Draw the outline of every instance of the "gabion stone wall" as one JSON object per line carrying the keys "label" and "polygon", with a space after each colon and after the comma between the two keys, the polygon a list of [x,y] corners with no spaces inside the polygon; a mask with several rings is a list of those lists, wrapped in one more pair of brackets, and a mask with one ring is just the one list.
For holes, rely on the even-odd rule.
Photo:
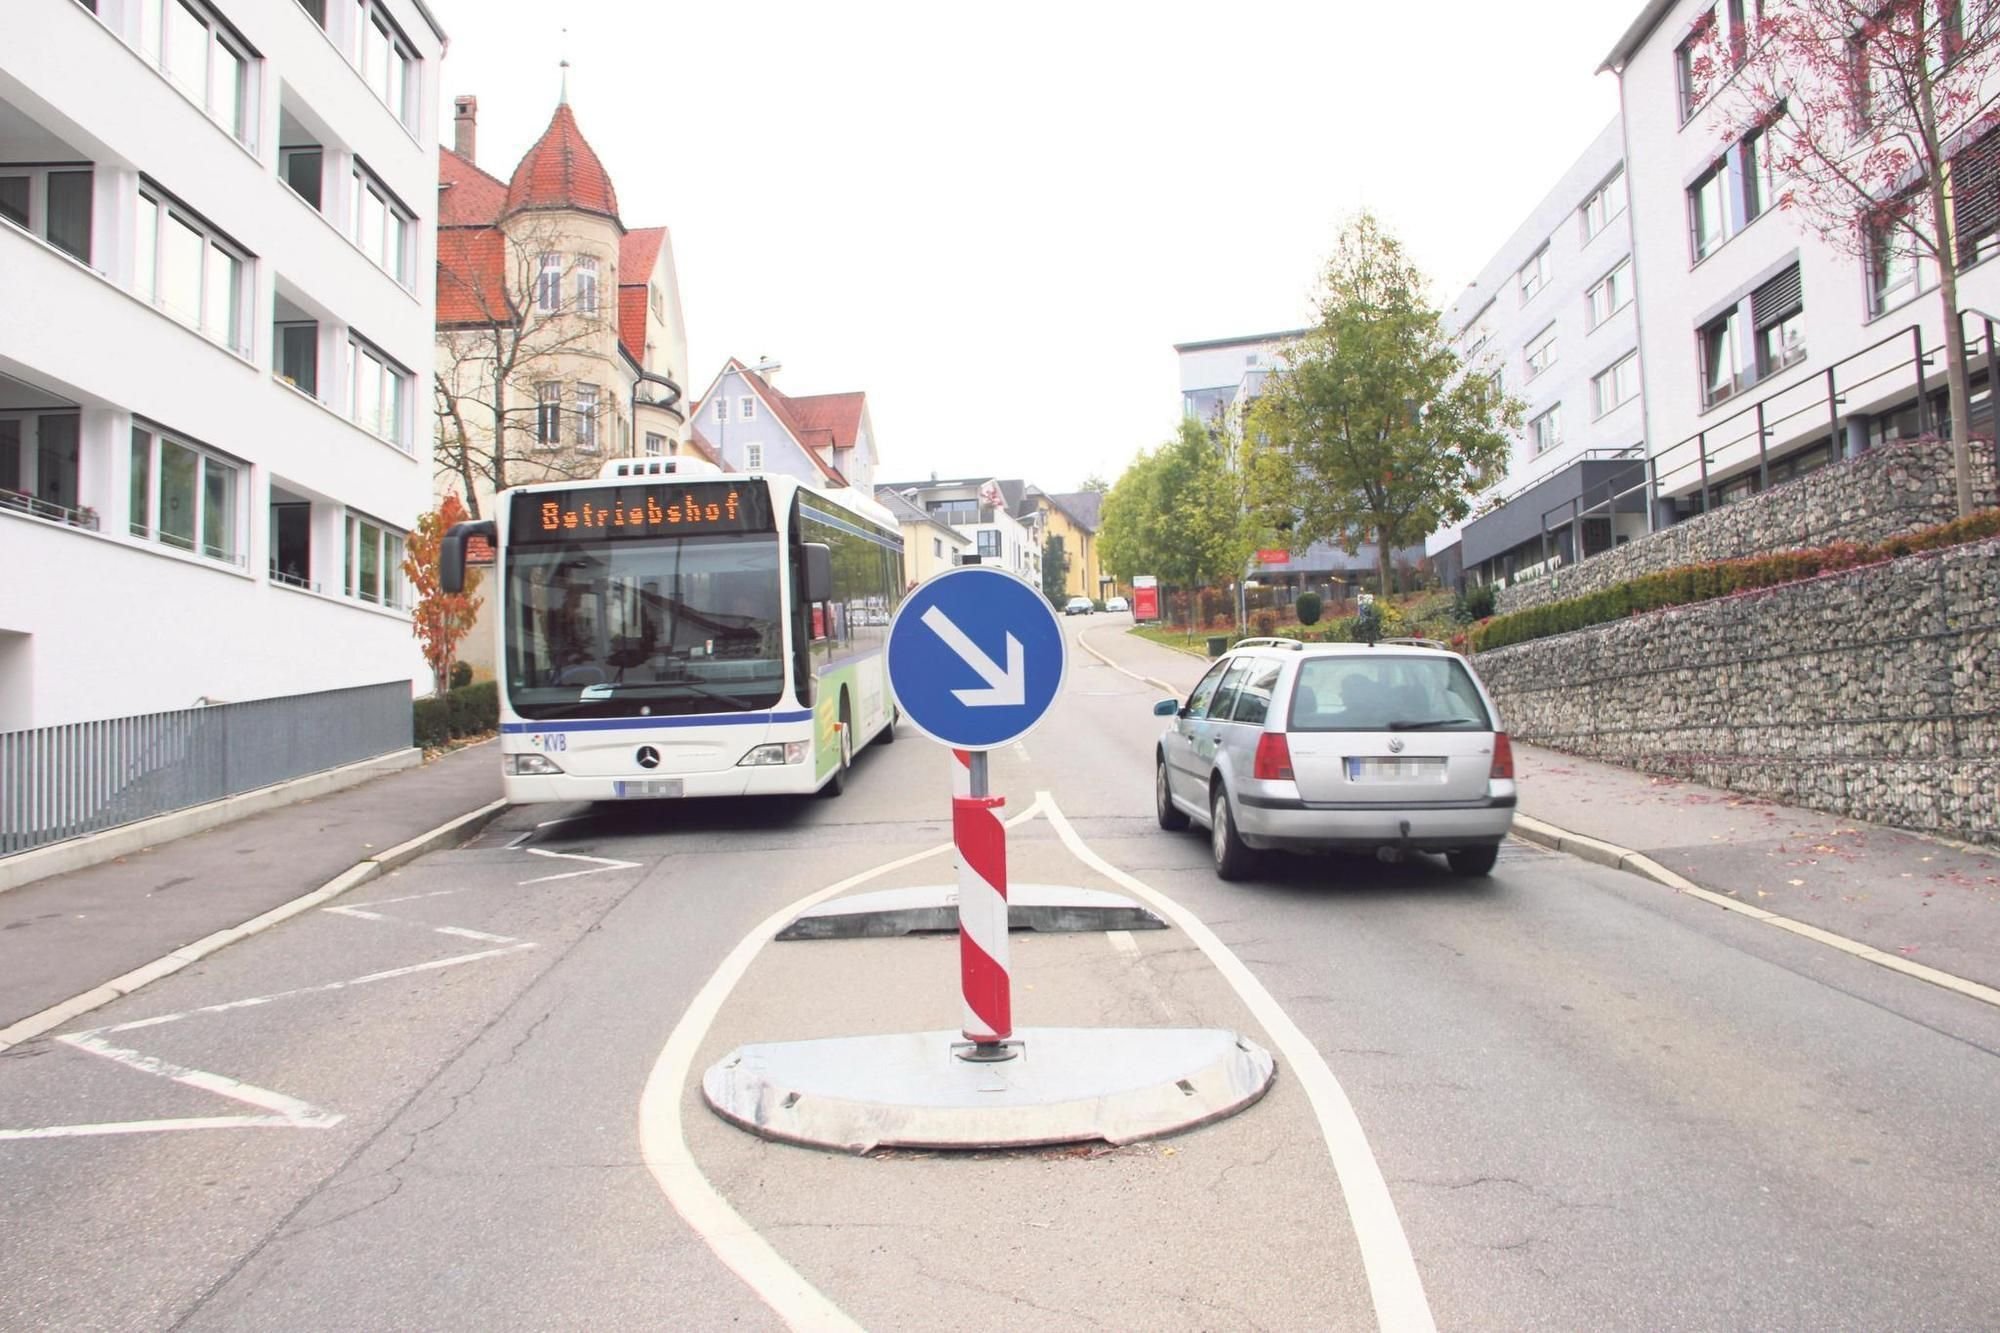
{"label": "gabion stone wall", "polygon": [[[1925,438],[1884,446],[1644,537],[1583,562],[1497,592],[1496,609],[1504,613],[1593,592],[1639,575],[1692,564],[1847,541],[1866,544],[1958,517],[1950,442]],[[1985,508],[1998,504],[1991,443],[1976,441],[1972,445],[1974,507]]]}
{"label": "gabion stone wall", "polygon": [[1535,744],[1857,819],[2000,846],[2000,538],[1667,611],[1481,653],[1475,661],[1513,734]]}

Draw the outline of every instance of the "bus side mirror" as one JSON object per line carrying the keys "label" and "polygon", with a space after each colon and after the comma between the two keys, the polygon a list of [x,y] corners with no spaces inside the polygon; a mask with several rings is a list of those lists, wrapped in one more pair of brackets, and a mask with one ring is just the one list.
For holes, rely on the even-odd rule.
{"label": "bus side mirror", "polygon": [[481,520],[456,523],[445,533],[440,546],[440,584],[442,591],[449,595],[456,595],[464,591],[466,563],[466,548],[469,540],[475,537],[483,537],[490,546],[497,547],[497,523],[492,520]]}
{"label": "bus side mirror", "polygon": [[823,543],[804,543],[805,565],[806,601],[810,603],[829,601],[833,596],[833,586],[831,552],[830,546]]}

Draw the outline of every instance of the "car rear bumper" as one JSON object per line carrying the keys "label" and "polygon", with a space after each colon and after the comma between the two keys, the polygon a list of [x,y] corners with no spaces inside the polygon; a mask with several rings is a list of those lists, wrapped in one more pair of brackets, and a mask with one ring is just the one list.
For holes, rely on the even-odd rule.
{"label": "car rear bumper", "polygon": [[1516,798],[1510,793],[1475,801],[1393,806],[1346,804],[1309,804],[1298,799],[1241,795],[1233,805],[1239,833],[1252,847],[1350,848],[1369,849],[1395,845],[1421,851],[1442,851],[1503,841],[1511,828]]}

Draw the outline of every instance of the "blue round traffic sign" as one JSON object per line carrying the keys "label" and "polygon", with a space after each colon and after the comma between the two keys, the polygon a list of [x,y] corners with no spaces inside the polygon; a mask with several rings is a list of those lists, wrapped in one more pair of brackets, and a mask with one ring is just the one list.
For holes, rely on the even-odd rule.
{"label": "blue round traffic sign", "polygon": [[904,599],[890,625],[886,655],[890,687],[904,716],[923,734],[958,749],[983,750],[1007,745],[1034,729],[1062,689],[1067,663],[1066,642],[1054,610],[1040,591],[1010,573],[989,566],[952,568],[927,580]]}

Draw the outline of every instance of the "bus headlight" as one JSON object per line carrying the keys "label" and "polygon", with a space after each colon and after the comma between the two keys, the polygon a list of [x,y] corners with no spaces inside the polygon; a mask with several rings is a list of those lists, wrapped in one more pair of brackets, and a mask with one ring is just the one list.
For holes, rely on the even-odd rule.
{"label": "bus headlight", "polygon": [[771,766],[801,763],[806,759],[808,744],[799,740],[791,742],[765,744],[754,748],[741,759],[738,766]]}
{"label": "bus headlight", "polygon": [[511,776],[561,775],[563,771],[557,764],[541,754],[527,753],[510,753],[503,757],[505,774]]}

